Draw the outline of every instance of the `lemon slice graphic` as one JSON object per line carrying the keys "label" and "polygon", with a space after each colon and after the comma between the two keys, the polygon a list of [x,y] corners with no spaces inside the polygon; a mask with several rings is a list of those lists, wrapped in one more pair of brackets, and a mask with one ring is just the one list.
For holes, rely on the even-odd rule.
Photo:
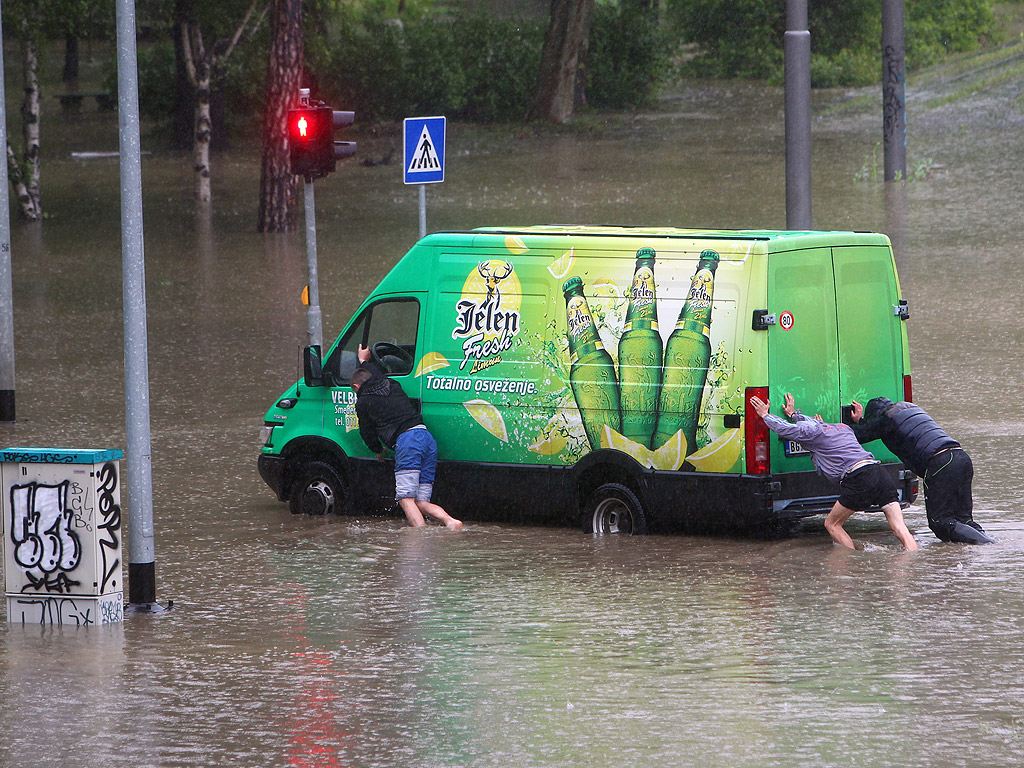
{"label": "lemon slice graphic", "polygon": [[626,437],[607,425],[602,425],[600,444],[602,448],[608,448],[621,451],[632,457],[643,466],[652,466],[653,452],[648,448]]}
{"label": "lemon slice graphic", "polygon": [[743,436],[739,428],[733,428],[725,432],[706,446],[687,457],[686,460],[698,470],[708,472],[727,472],[733,467],[739,457],[742,445]]}
{"label": "lemon slice graphic", "polygon": [[546,456],[558,454],[567,444],[566,432],[567,428],[566,418],[563,412],[557,412],[539,432],[533,444],[528,447],[530,451]]}
{"label": "lemon slice graphic", "polygon": [[448,360],[443,356],[435,352],[431,352],[424,355],[421,359],[414,376],[417,377],[448,366]]}
{"label": "lemon slice graphic", "polygon": [[559,433],[554,431],[546,435],[540,435],[536,441],[528,447],[528,450],[544,456],[549,456],[554,455],[562,451],[565,447],[567,443],[565,436]]}
{"label": "lemon slice graphic", "polygon": [[528,248],[518,236],[510,235],[505,237],[505,246],[512,254],[521,254],[527,252]]}
{"label": "lemon slice graphic", "polygon": [[683,464],[686,452],[686,438],[681,429],[673,435],[660,447],[653,451],[651,465],[654,469],[673,471],[677,470]]}
{"label": "lemon slice graphic", "polygon": [[572,268],[574,260],[574,247],[550,264],[547,268],[549,272],[558,280],[564,279],[569,273]]}
{"label": "lemon slice graphic", "polygon": [[504,442],[508,442],[507,428],[501,413],[492,403],[480,399],[464,402],[463,405],[478,424],[491,434]]}
{"label": "lemon slice graphic", "polygon": [[592,290],[594,295],[607,298],[619,298],[619,290],[614,281],[608,278],[599,278],[593,282]]}

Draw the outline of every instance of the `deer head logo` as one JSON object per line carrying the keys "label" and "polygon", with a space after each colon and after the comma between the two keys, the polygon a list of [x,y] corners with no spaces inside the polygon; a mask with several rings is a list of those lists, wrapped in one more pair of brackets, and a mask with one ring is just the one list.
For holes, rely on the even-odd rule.
{"label": "deer head logo", "polygon": [[484,303],[494,300],[495,304],[500,303],[500,292],[498,288],[498,284],[512,273],[514,267],[511,263],[503,261],[489,261],[479,263],[477,268],[480,275],[484,278],[487,289],[487,295]]}

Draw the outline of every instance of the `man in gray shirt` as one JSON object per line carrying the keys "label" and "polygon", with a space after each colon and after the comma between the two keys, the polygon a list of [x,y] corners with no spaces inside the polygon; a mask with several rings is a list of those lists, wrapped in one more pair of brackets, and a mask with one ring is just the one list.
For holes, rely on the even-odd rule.
{"label": "man in gray shirt", "polygon": [[832,482],[840,486],[840,495],[825,520],[825,527],[836,543],[854,549],[853,541],[843,528],[845,521],[856,512],[875,506],[880,507],[892,531],[908,551],[918,550],[918,545],[904,523],[896,487],[889,475],[871,453],[862,448],[849,425],[824,423],[820,418],[811,419],[795,409],[793,396],[787,392],[782,411],[789,421],[769,413],[769,403],[755,396],[750,399],[751,407],[770,429],[785,439],[797,441],[811,452],[812,462],[819,472]]}

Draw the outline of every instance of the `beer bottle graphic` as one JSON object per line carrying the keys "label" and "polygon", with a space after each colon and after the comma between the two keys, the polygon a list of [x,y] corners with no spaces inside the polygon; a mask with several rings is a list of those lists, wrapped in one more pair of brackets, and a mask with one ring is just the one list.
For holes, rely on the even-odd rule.
{"label": "beer bottle graphic", "polygon": [[621,392],[621,406],[622,434],[642,445],[653,448],[652,437],[656,424],[663,355],[663,343],[658,328],[654,275],[655,251],[649,247],[637,250],[635,271],[629,295],[626,321],[618,348],[618,369]]}
{"label": "beer bottle graphic", "polygon": [[719,262],[719,254],[712,250],[703,250],[686,300],[677,320],[675,328],[667,340],[664,356],[663,380],[660,394],[657,425],[652,445],[661,445],[678,430],[683,429],[688,454],[697,450],[696,433],[703,392],[707,377],[711,348],[709,336],[714,285],[714,274]]}
{"label": "beer bottle graphic", "polygon": [[617,431],[621,431],[620,398],[612,357],[605,349],[599,335],[588,303],[583,294],[583,283],[580,277],[571,277],[562,285],[566,303],[567,332],[570,358],[570,383],[591,448],[595,450],[600,448],[601,428],[606,423]]}

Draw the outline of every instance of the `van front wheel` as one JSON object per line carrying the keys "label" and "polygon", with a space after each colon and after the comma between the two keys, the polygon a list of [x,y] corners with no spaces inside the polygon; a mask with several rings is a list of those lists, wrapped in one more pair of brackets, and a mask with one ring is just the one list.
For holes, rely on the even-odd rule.
{"label": "van front wheel", "polygon": [[291,513],[296,514],[323,515],[342,512],[344,508],[345,488],[336,470],[328,463],[321,461],[313,461],[304,465],[298,472],[292,485],[289,502]]}
{"label": "van front wheel", "polygon": [[642,535],[647,533],[647,522],[642,503],[629,487],[616,483],[608,483],[597,488],[588,498],[583,515],[583,524],[584,532],[599,535],[619,534],[624,535]]}

